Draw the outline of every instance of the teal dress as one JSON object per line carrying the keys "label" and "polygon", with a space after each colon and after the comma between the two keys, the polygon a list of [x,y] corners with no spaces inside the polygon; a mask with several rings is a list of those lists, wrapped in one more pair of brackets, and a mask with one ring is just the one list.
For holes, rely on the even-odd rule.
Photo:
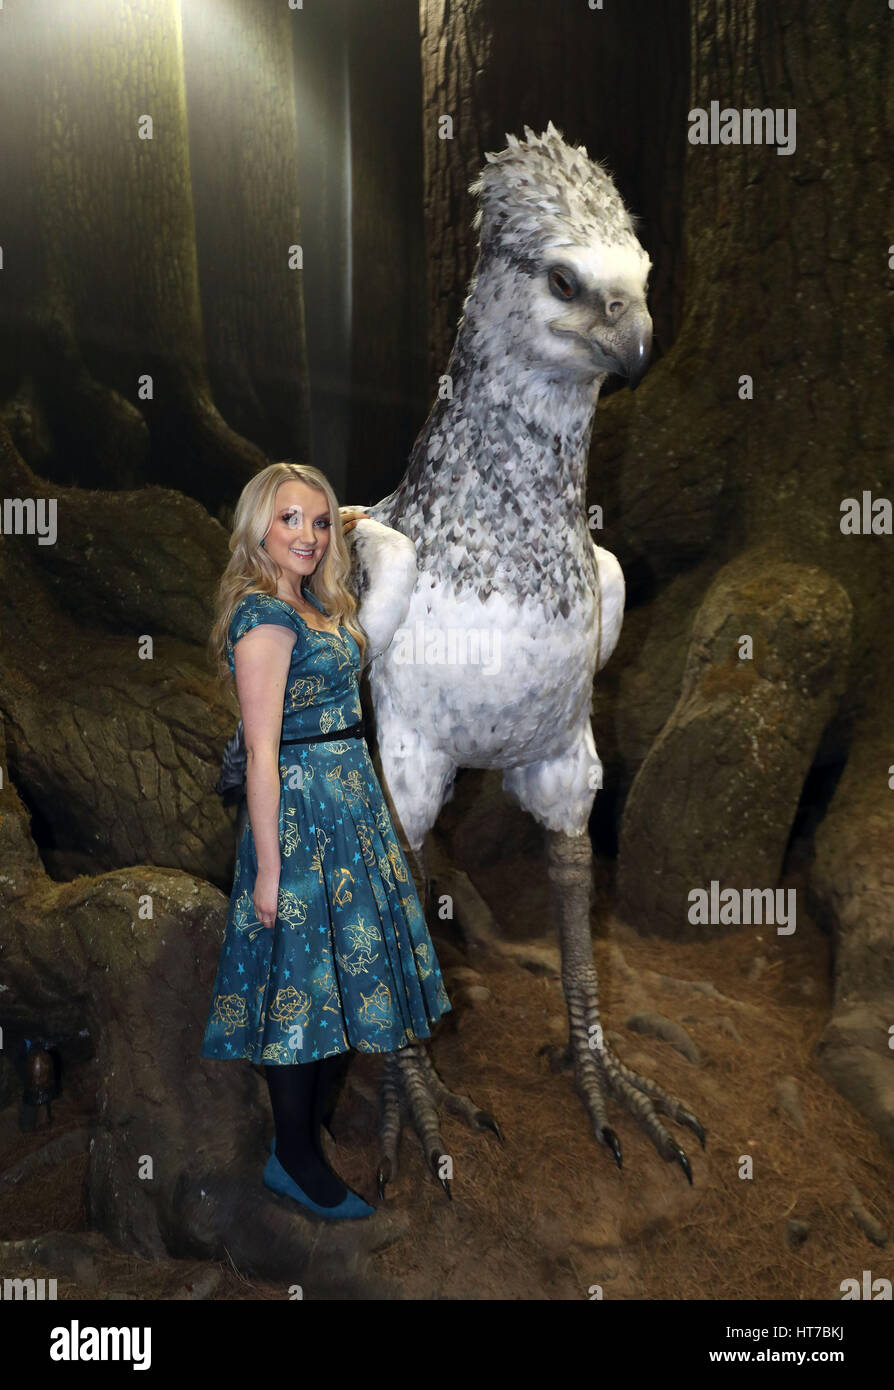
{"label": "teal dress", "polygon": [[[427,1036],[441,1015],[452,1010],[416,890],[363,738],[338,739],[338,732],[362,718],[359,694],[360,652],[354,639],[342,626],[338,635],[311,629],[288,602],[256,592],[238,601],[227,634],[229,669],[234,670],[233,648],[243,635],[261,622],[284,626],[296,634],[285,691],[282,739],[332,732],[331,740],[280,747],[279,835],[281,858],[277,918],[272,930],[258,923],[252,899],[257,871],[256,850],[248,817],[237,850],[233,887],[201,1056],[213,1059],[243,1059],[262,1064],[299,1064],[354,1049],[385,1054]],[[305,588],[305,597],[326,613],[316,596]]]}

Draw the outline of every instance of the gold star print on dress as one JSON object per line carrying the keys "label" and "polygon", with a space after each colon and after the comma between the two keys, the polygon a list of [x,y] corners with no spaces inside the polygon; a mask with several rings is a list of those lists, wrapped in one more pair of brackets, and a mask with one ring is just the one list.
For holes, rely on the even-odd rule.
{"label": "gold star print on dress", "polygon": [[234,930],[239,933],[247,934],[249,940],[253,940],[266,928],[256,919],[252,894],[246,889],[240,895],[233,906],[232,913]]}
{"label": "gold star print on dress", "polygon": [[312,981],[312,987],[320,1002],[322,1010],[341,1016],[342,1012],[341,1000],[335,975],[332,967],[330,954],[329,950],[324,948],[321,953],[321,960],[315,971]]}
{"label": "gold star print on dress", "polygon": [[317,848],[314,852],[309,862],[310,869],[318,875],[321,885],[324,881],[323,865],[322,860],[326,849],[331,842],[329,837],[325,832],[317,829]]}
{"label": "gold star print on dress", "polygon": [[334,903],[340,907],[352,900],[351,885],[356,881],[347,867],[338,867],[333,871],[332,880],[333,887],[332,894]]}
{"label": "gold star print on dress", "polygon": [[318,675],[304,677],[294,682],[289,691],[289,696],[293,710],[299,710],[311,707],[316,704],[324,686],[323,677]]}
{"label": "gold star print on dress", "polygon": [[391,864],[395,879],[399,882],[404,883],[408,882],[408,876],[403,857],[398,844],[393,840],[389,839],[386,843],[388,858]]}
{"label": "gold star print on dress", "polygon": [[362,1005],[359,1011],[359,1017],[362,1023],[372,1026],[381,1032],[386,1030],[393,1020],[391,993],[384,984],[380,984],[369,996],[360,993]]}
{"label": "gold star print on dress", "polygon": [[304,926],[308,919],[309,904],[300,898],[290,889],[284,889],[279,891],[278,900],[277,921],[281,921],[293,930]]}
{"label": "gold star print on dress", "polygon": [[344,774],[340,764],[329,770],[326,775],[333,787],[334,793],[344,799],[350,807],[355,807],[360,803],[366,804],[363,787],[359,770],[354,769]]}
{"label": "gold star print on dress", "polygon": [[270,1019],[279,1024],[281,1029],[290,1030],[297,1026],[306,1027],[311,1007],[311,1000],[307,993],[290,985],[277,991],[267,1011]]}
{"label": "gold star print on dress", "polygon": [[352,949],[348,952],[336,954],[338,964],[349,975],[367,974],[370,966],[378,959],[378,951],[374,953],[374,947],[382,941],[382,936],[376,925],[360,916],[356,922],[348,923],[345,930]]}
{"label": "gold star print on dress", "polygon": [[296,818],[296,812],[290,808],[283,817],[281,825],[281,839],[282,853],[283,857],[289,857],[298,851],[301,845],[301,840]]}
{"label": "gold star print on dress", "polygon": [[214,1002],[213,1010],[215,1019],[221,1023],[227,1036],[231,1036],[237,1029],[245,1027],[248,1019],[246,1001],[241,995],[233,994],[225,996],[217,996]]}
{"label": "gold star print on dress", "polygon": [[364,862],[368,868],[376,865],[376,857],[372,842],[372,832],[369,826],[364,822],[357,822],[356,828],[361,847],[361,851]]}

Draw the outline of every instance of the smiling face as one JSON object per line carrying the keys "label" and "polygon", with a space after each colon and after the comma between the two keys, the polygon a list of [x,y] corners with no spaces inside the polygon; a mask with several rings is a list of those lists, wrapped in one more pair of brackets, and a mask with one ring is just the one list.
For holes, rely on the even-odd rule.
{"label": "smiling face", "polygon": [[326,494],[298,480],[288,480],[277,488],[273,521],[264,539],[266,551],[282,572],[279,583],[284,584],[295,593],[300,593],[301,580],[314,572],[323,557],[330,542],[331,520]]}

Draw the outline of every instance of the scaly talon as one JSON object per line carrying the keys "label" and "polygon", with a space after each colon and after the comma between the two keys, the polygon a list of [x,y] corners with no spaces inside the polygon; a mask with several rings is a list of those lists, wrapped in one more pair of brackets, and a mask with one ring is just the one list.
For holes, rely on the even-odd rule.
{"label": "scaly talon", "polygon": [[451,1092],[438,1075],[424,1045],[416,1044],[386,1055],[381,1092],[380,1154],[377,1181],[380,1198],[384,1199],[384,1185],[397,1173],[397,1151],[402,1125],[408,1116],[421,1142],[433,1175],[441,1184],[449,1200],[453,1200],[449,1179],[440,1176],[441,1163],[447,1155],[439,1130],[438,1106],[443,1105],[445,1109],[463,1119],[470,1128],[493,1131],[501,1144],[505,1142],[498,1123],[491,1113],[480,1109],[468,1096]]}
{"label": "scaly talon", "polygon": [[603,1140],[612,1150],[619,1169],[622,1169],[622,1154],[620,1142],[616,1133],[609,1126],[604,1126],[601,1131]]}
{"label": "scaly talon", "polygon": [[441,1184],[447,1196],[451,1201],[453,1200],[449,1180],[445,1177],[440,1176],[439,1171],[442,1159],[446,1156],[433,1149],[429,1156],[429,1160],[432,1171],[435,1176]]}
{"label": "scaly talon", "polygon": [[679,1162],[691,1186],[693,1185],[693,1179],[690,1164],[687,1156],[684,1150],[672,1140],[674,1152],[669,1160]]}
{"label": "scaly talon", "polygon": [[690,1112],[686,1110],[682,1110],[677,1116],[678,1122],[688,1126],[695,1132],[704,1151],[706,1146],[705,1139],[705,1132],[702,1126],[695,1116]]}
{"label": "scaly talon", "polygon": [[475,1117],[479,1129],[489,1129],[495,1134],[501,1144],[506,1143],[495,1118],[488,1112],[478,1111]]}

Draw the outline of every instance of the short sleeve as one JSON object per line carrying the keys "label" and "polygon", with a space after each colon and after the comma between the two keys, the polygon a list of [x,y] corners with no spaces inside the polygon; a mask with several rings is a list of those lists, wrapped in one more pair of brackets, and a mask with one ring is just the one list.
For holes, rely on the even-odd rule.
{"label": "short sleeve", "polygon": [[229,625],[227,637],[227,654],[230,671],[235,672],[234,652],[235,644],[249,631],[260,624],[270,624],[287,628],[297,635],[298,624],[293,617],[288,606],[265,594],[252,593],[244,596],[237,604]]}

